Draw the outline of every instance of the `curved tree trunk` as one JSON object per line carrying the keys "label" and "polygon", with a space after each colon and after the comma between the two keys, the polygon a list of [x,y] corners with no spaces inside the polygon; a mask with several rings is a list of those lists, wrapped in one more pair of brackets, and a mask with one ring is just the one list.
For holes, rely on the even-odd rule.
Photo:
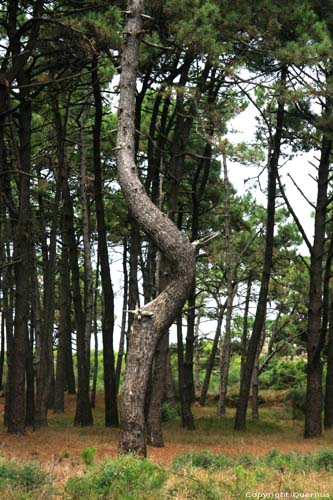
{"label": "curved tree trunk", "polygon": [[136,312],[132,326],[127,356],[127,362],[122,396],[120,441],[119,450],[124,453],[131,452],[146,456],[146,441],[144,409],[147,386],[154,354],[158,343],[163,333],[168,329],[179,312],[193,287],[195,263],[195,251],[188,239],[176,227],[150,200],[138,177],[135,162],[135,102],[136,80],[139,50],[139,40],[142,29],[143,0],[129,0],[127,10],[128,16],[125,28],[125,36],[121,62],[120,95],[118,113],[117,158],[119,181],[133,217],[136,221],[152,239],[163,255],[169,261],[172,272],[168,286],[151,302]]}

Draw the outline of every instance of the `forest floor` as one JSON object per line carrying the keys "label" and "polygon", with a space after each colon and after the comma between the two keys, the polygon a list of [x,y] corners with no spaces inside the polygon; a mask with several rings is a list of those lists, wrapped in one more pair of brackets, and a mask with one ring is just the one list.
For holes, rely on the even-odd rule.
{"label": "forest floor", "polygon": [[[179,421],[170,421],[163,424],[165,448],[148,448],[148,457],[157,465],[169,469],[175,456],[192,451],[206,451],[222,454],[228,458],[236,457],[245,454],[255,457],[265,456],[270,450],[278,450],[283,453],[313,454],[323,449],[333,448],[333,431],[325,432],[321,438],[307,440],[303,439],[303,424],[301,420],[292,421],[290,407],[279,401],[261,404],[259,421],[248,421],[246,432],[237,432],[233,430],[234,409],[228,409],[227,416],[219,419],[215,415],[215,407],[209,406],[203,408],[195,405],[196,431],[186,431],[179,426]],[[73,426],[73,418],[75,407],[75,396],[67,396],[65,415],[49,414],[49,426],[37,432],[28,430],[25,436],[17,436],[9,435],[1,423],[0,430],[0,456],[3,460],[21,463],[35,462],[53,478],[54,486],[62,488],[70,477],[84,473],[86,466],[82,457],[83,450],[91,446],[97,450],[95,460],[98,464],[103,459],[117,457],[118,430],[110,428],[105,428],[103,424],[103,395],[98,395],[94,415],[95,427],[83,428]],[[314,497],[312,498],[333,498],[333,483],[331,475],[327,477],[319,472],[312,472],[306,475],[306,484],[316,492],[319,486],[326,491],[332,491],[332,496]],[[282,466],[275,477],[276,487],[281,490],[281,475],[284,471]],[[304,485],[305,473],[291,479],[294,484]],[[2,422],[3,406],[3,399],[0,399],[0,418]]]}

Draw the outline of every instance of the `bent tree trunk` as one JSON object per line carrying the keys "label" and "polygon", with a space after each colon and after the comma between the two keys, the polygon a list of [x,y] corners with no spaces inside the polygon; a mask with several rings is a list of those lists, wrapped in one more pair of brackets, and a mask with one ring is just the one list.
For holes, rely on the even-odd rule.
{"label": "bent tree trunk", "polygon": [[146,440],[144,410],[146,391],[154,354],[158,342],[162,335],[170,326],[182,307],[193,286],[195,263],[195,251],[188,239],[176,227],[150,200],[138,177],[135,162],[135,103],[136,79],[139,49],[139,39],[142,27],[143,0],[129,0],[127,10],[128,16],[125,28],[125,36],[121,62],[120,96],[118,114],[117,155],[118,177],[132,216],[152,239],[169,263],[173,273],[168,285],[158,297],[137,311],[133,321],[128,349],[121,408],[121,426],[119,451],[123,453],[132,452],[146,456]]}

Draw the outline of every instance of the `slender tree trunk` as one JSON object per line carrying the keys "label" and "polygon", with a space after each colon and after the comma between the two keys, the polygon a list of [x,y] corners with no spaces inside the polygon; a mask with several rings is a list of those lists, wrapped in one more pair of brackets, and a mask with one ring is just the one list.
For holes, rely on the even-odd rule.
{"label": "slender tree trunk", "polygon": [[119,388],[122,365],[122,362],[124,354],[124,349],[126,330],[127,307],[128,295],[128,283],[127,260],[127,240],[128,239],[124,238],[123,263],[123,274],[124,278],[123,285],[123,306],[122,311],[121,330],[120,335],[118,352],[116,370],[116,391],[118,395]]}
{"label": "slender tree trunk", "polygon": [[91,393],[91,407],[95,409],[96,403],[96,390],[97,386],[98,366],[98,356],[99,352],[98,339],[98,328],[97,313],[98,297],[99,275],[99,262],[97,259],[96,274],[95,286],[94,295],[94,299],[93,322],[94,346],[94,356],[93,375],[93,379]]}
{"label": "slender tree trunk", "polygon": [[89,395],[90,383],[90,341],[92,324],[93,306],[93,287],[90,244],[89,216],[87,195],[85,182],[87,174],[86,164],[85,140],[82,124],[80,130],[81,156],[80,185],[82,209],[82,223],[83,235],[85,288],[84,293],[84,311],[82,307],[81,295],[79,285],[79,272],[77,258],[75,260],[75,270],[72,266],[73,288],[74,286],[74,279],[77,287],[75,301],[80,320],[80,326],[77,325],[77,352],[78,374],[78,393],[74,424],[84,426],[93,425],[93,420]]}
{"label": "slender tree trunk", "polygon": [[244,370],[243,377],[241,381],[240,392],[235,421],[235,430],[243,430],[246,425],[246,416],[254,364],[258,346],[266,315],[266,307],[270,277],[272,262],[274,239],[276,186],[283,128],[284,118],[284,98],[282,94],[286,87],[286,80],[287,70],[284,66],[281,71],[281,78],[280,82],[281,88],[277,112],[276,130],[273,143],[273,150],[270,156],[268,168],[267,220],[266,221],[266,232],[264,258],[260,290],[255,318],[251,337],[248,344],[247,355]]}
{"label": "slender tree trunk", "polygon": [[103,186],[101,162],[100,140],[102,119],[102,102],[101,91],[98,73],[98,67],[97,56],[93,58],[92,79],[95,107],[95,115],[93,131],[94,184],[98,240],[98,249],[100,262],[103,299],[102,330],[103,346],[104,399],[105,403],[105,426],[118,426],[118,419],[117,396],[115,367],[113,342],[114,324],[114,296],[110,271],[106,232],[105,221],[103,193]]}
{"label": "slender tree trunk", "polygon": [[330,313],[328,334],[327,357],[327,367],[326,382],[324,416],[324,423],[325,429],[333,428],[333,294],[331,294],[331,300]]}
{"label": "slender tree trunk", "polygon": [[[324,340],[321,329],[323,298],[322,299],[323,285],[323,260],[325,240],[325,226],[327,206],[327,192],[330,160],[330,156],[332,145],[331,133],[324,133],[322,138],[321,153],[318,174],[318,187],[315,217],[314,237],[311,255],[310,272],[310,285],[308,315],[307,342],[308,365],[307,370],[307,386],[305,420],[304,437],[309,438],[321,436],[322,431],[322,367],[321,352]],[[332,115],[332,103],[328,102],[325,115],[330,119]]]}
{"label": "slender tree trunk", "polygon": [[69,327],[70,327],[70,286],[69,255],[68,243],[66,240],[66,236],[63,230],[63,236],[60,265],[59,268],[60,272],[59,297],[59,318],[58,341],[55,388],[55,396],[54,413],[64,413],[64,395],[66,383],[66,358],[67,354],[66,346],[71,334]]}
{"label": "slender tree trunk", "polygon": [[167,368],[167,362],[169,343],[169,333],[167,332],[160,338],[155,354],[152,375],[152,389],[151,391],[149,409],[147,419],[147,441],[149,445],[156,447],[163,447],[164,443],[161,425],[161,421],[163,408],[163,403],[165,400],[166,378]]}
{"label": "slender tree trunk", "polygon": [[19,207],[18,222],[15,233],[14,245],[15,302],[14,337],[8,376],[9,392],[7,423],[9,433],[21,434],[25,433],[26,400],[25,395],[25,376],[27,349],[29,310],[29,299],[31,268],[31,218],[30,195],[31,151],[31,121],[32,113],[30,100],[23,89],[21,96],[19,118],[20,132],[19,163],[18,167],[20,171],[19,178]]}
{"label": "slender tree trunk", "polygon": [[219,340],[221,336],[222,325],[224,314],[227,305],[226,301],[223,305],[219,304],[218,311],[217,324],[212,346],[212,349],[208,359],[207,364],[205,376],[203,383],[200,397],[199,402],[201,406],[205,406],[207,397],[211,374],[213,369],[218,347]]}
{"label": "slender tree trunk", "polygon": [[201,386],[200,375],[201,371],[200,352],[200,327],[201,313],[200,308],[197,315],[197,317],[195,329],[195,340],[194,344],[195,358],[194,377],[194,381],[195,397],[199,397],[199,395],[201,391]]}
{"label": "slender tree trunk", "polygon": [[2,308],[1,312],[1,316],[0,331],[1,329],[0,338],[1,347],[0,356],[0,391],[2,391],[3,387],[3,376],[4,370],[5,350],[5,318],[3,308]]}
{"label": "slender tree trunk", "polygon": [[259,346],[256,355],[254,367],[252,377],[252,420],[259,420],[259,361],[261,352],[264,344],[266,332],[264,326],[262,333]]}
{"label": "slender tree trunk", "polygon": [[168,349],[167,357],[166,378],[166,383],[165,400],[169,405],[175,408],[176,406],[175,388],[172,370],[170,349]]}
{"label": "slender tree trunk", "polygon": [[227,287],[227,298],[226,317],[225,332],[221,342],[220,363],[220,393],[217,411],[217,415],[220,416],[226,415],[226,406],[228,379],[231,351],[231,326],[233,303],[234,294],[233,283],[233,275],[231,259],[231,247],[230,202],[230,186],[228,174],[226,155],[223,145],[222,155],[223,161],[225,200],[225,220],[224,229],[225,251],[225,260]]}
{"label": "slender tree trunk", "polygon": [[[55,309],[55,280],[56,270],[58,219],[58,215],[61,197],[64,161],[63,138],[60,131],[57,129],[58,151],[58,171],[54,171],[56,179],[56,189],[53,207],[49,248],[47,252],[46,244],[45,270],[44,285],[43,318],[41,335],[40,340],[40,356],[38,361],[37,374],[37,388],[35,414],[35,428],[38,429],[43,426],[47,426],[47,412],[52,398],[54,404],[54,369],[53,346],[54,313]],[[59,111],[55,107],[54,111],[59,115]]]}
{"label": "slender tree trunk", "polygon": [[247,284],[244,313],[243,322],[243,327],[241,343],[241,358],[240,377],[241,381],[243,377],[245,364],[247,347],[248,333],[248,326],[249,308],[251,296],[252,282],[250,278],[247,283]]}
{"label": "slender tree trunk", "polygon": [[88,426],[93,424],[93,420],[89,396],[89,373],[86,364],[87,355],[85,350],[86,346],[84,332],[84,319],[82,305],[82,300],[80,286],[80,272],[78,263],[77,246],[74,229],[74,221],[73,206],[67,176],[66,176],[63,183],[63,195],[64,199],[63,212],[63,222],[69,249],[69,257],[72,280],[72,288],[74,311],[76,332],[77,336],[77,351],[78,373],[78,384],[76,413],[74,421],[75,425]]}
{"label": "slender tree trunk", "polygon": [[128,0],[128,14],[125,30],[126,35],[121,60],[122,71],[120,79],[120,95],[118,112],[117,156],[119,181],[132,214],[135,219],[152,239],[170,265],[172,276],[169,284],[154,300],[140,309],[136,314],[133,322],[128,350],[122,401],[120,443],[119,448],[121,452],[132,452],[146,456],[146,443],[144,410],[147,387],[155,351],[162,334],[167,330],[181,309],[193,286],[195,262],[195,252],[189,241],[160,211],[150,200],[140,182],[136,172],[135,159],[135,97],[140,35],[142,31],[143,0]]}
{"label": "slender tree trunk", "polygon": [[27,340],[28,345],[26,365],[26,418],[25,420],[26,426],[30,426],[35,427],[34,421],[35,411],[35,380],[33,362],[33,351],[34,327],[31,325],[34,325],[34,321],[32,317],[31,321],[30,332],[30,336]]}

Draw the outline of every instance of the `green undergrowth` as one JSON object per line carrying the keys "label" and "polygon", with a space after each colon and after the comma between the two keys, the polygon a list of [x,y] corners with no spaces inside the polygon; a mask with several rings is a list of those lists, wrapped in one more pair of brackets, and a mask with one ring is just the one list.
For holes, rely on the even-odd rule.
{"label": "green undergrowth", "polygon": [[48,477],[37,465],[29,463],[23,465],[10,461],[0,460],[0,498],[6,500],[38,500],[43,498],[46,489],[48,489]]}
{"label": "green undergrowth", "polygon": [[266,456],[258,457],[247,454],[242,454],[231,458],[224,455],[207,451],[194,451],[181,454],[175,457],[171,469],[159,466],[146,459],[141,459],[131,455],[121,456],[113,460],[106,461],[96,466],[87,468],[84,476],[73,477],[66,484],[64,496],[64,500],[170,500],[174,499],[191,500],[221,500],[245,497],[247,492],[263,484],[268,484],[277,478],[280,485],[282,474],[285,474],[292,488],[294,476],[303,478],[305,473],[312,471],[316,473],[324,474],[329,477],[333,469],[333,449],[325,448],[313,454],[282,453],[276,450],[271,450]]}
{"label": "green undergrowth", "polygon": [[264,467],[271,468],[282,471],[287,470],[293,472],[324,471],[333,472],[333,449],[329,448],[324,448],[313,454],[302,454],[294,452],[283,453],[275,449],[271,450],[264,457],[255,457],[249,454],[241,454],[231,458],[225,456],[225,455],[208,451],[191,451],[176,456],[173,462],[173,470],[178,471],[193,468],[201,468],[209,470],[216,470],[230,468],[236,468],[240,466],[249,467]]}

